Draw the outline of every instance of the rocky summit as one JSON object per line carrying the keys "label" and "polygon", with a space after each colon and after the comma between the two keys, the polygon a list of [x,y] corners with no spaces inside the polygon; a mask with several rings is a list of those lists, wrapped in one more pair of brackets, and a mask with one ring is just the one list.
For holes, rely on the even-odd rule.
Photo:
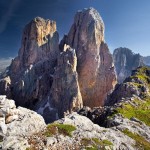
{"label": "rocky summit", "polygon": [[96,106],[103,106],[107,96],[113,89],[116,83],[116,78],[112,56],[104,39],[104,23],[98,12],[93,8],[89,8],[77,12],[74,19],[74,22],[68,34],[62,40],[59,45],[59,35],[56,28],[56,21],[44,20],[43,18],[37,17],[24,27],[21,46],[17,57],[12,62],[7,72],[0,80],[0,94],[5,95],[9,98],[15,100],[17,106],[21,106],[32,109],[43,115],[47,123],[62,117],[66,114],[79,109],[83,106],[95,107]]}
{"label": "rocky summit", "polygon": [[144,64],[143,58],[140,54],[136,54],[131,51],[131,50],[127,48],[123,48],[121,47],[116,49],[115,49],[113,53],[113,57],[114,63],[116,69],[117,79],[118,83],[122,83],[125,79],[131,75],[132,71],[133,70],[140,66],[143,66]]}
{"label": "rocky summit", "polygon": [[99,14],[95,9],[91,8],[89,9],[85,9],[81,11],[77,12],[76,16],[75,14],[74,22],[67,36],[66,34],[60,44],[60,48],[62,49],[63,45],[67,44],[74,48],[76,51],[78,61],[77,64],[77,69],[79,81],[79,84],[84,105],[92,107],[98,106],[104,104],[104,101],[107,95],[114,86],[116,83],[116,78],[114,70],[114,66],[111,54],[110,53],[107,45],[104,40],[104,24],[102,19]]}

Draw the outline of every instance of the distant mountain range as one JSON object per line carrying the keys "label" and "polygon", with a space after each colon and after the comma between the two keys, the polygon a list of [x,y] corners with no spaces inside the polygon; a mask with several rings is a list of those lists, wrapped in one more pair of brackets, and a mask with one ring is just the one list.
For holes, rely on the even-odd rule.
{"label": "distant mountain range", "polygon": [[6,66],[7,68],[10,64],[12,60],[11,56],[10,58],[0,58],[0,75],[6,68]]}
{"label": "distant mountain range", "polygon": [[131,50],[127,48],[120,47],[120,48],[115,49],[113,53],[113,58],[116,71],[117,77],[117,79],[118,83],[122,83],[125,79],[131,75],[132,70],[135,70],[137,67],[142,66],[150,66],[150,56],[144,57],[139,54],[136,54]]}
{"label": "distant mountain range", "polygon": [[143,57],[143,60],[144,64],[147,64],[145,65],[150,66],[150,56],[147,56]]}

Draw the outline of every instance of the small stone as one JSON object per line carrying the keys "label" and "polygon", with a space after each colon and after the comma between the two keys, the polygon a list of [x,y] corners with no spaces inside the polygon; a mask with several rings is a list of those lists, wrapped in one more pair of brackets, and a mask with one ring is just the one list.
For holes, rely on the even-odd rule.
{"label": "small stone", "polygon": [[58,142],[57,141],[56,138],[52,137],[48,137],[47,140],[47,144],[45,145],[50,146],[54,144]]}
{"label": "small stone", "polygon": [[7,124],[13,121],[18,119],[18,115],[12,115],[14,116],[10,116],[6,117],[6,124]]}
{"label": "small stone", "polygon": [[0,122],[0,134],[5,135],[7,132],[7,127],[4,122]]}

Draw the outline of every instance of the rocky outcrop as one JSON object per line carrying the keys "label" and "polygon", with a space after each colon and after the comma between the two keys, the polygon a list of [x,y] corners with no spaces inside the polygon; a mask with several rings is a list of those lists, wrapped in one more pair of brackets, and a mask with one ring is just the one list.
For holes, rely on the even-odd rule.
{"label": "rocky outcrop", "polygon": [[77,67],[77,59],[76,55],[75,50],[66,45],[64,47],[64,51],[59,54],[57,61],[57,67],[55,68],[55,72],[54,74],[52,87],[51,92],[51,97],[53,104],[54,107],[57,108],[58,112],[60,118],[64,116],[64,113],[74,111],[82,107],[83,106],[82,97],[80,91],[78,80],[78,74],[76,69]]}
{"label": "rocky outcrop", "polygon": [[[37,147],[40,149],[54,150],[61,149],[59,150],[66,149],[100,149],[110,149],[114,150],[119,149],[126,149],[135,150],[141,148],[139,149],[149,148],[150,146],[149,141],[150,143],[150,127],[149,127],[135,119],[131,120],[120,117],[119,115],[114,117],[114,121],[118,122],[118,126],[116,126],[109,128],[100,127],[87,118],[76,113],[72,113],[72,114],[66,116],[66,117],[59,120],[47,126],[47,129],[43,135],[43,132],[30,136],[29,141],[29,149],[32,148],[30,149]],[[139,137],[137,139],[129,135],[134,135]],[[148,145],[146,145],[142,144],[144,143]],[[129,133],[131,134],[126,134]],[[140,139],[141,141],[138,140]]]}
{"label": "rocky outcrop", "polygon": [[116,69],[117,77],[117,81],[120,83],[122,83],[125,79],[131,75],[132,70],[136,69],[137,67],[142,66],[144,65],[143,61],[142,56],[139,55],[141,54],[134,54],[131,50],[127,48],[121,48],[123,47],[115,49],[113,54],[114,64]]}
{"label": "rocky outcrop", "polygon": [[114,105],[114,104],[126,99],[133,97],[135,97],[135,96],[142,99],[146,96],[150,96],[150,91],[149,87],[150,81],[150,68],[146,67],[138,67],[137,70],[133,70],[132,75],[126,79],[123,83],[116,86],[114,90],[108,97],[107,102],[106,100],[106,105]]}
{"label": "rocky outcrop", "polygon": [[68,34],[69,35],[64,36],[64,37],[60,44],[60,49],[62,49],[63,45],[66,44],[70,45],[71,47],[75,49],[77,56],[78,61],[77,64],[77,70],[79,77],[79,84],[84,105],[92,107],[97,106],[103,105],[105,99],[107,95],[114,86],[116,82],[116,78],[114,70],[113,60],[106,43],[104,41],[104,24],[99,14],[95,9],[91,8],[87,9],[85,9],[82,11],[77,12],[76,16],[75,14],[74,22]]}
{"label": "rocky outcrop", "polygon": [[29,146],[28,144],[27,137],[32,135],[33,134],[37,133],[42,130],[46,127],[46,125],[43,118],[35,112],[32,111],[21,107],[16,108],[15,102],[12,100],[10,100],[6,99],[6,96],[0,96],[0,139],[1,145],[3,150],[10,149],[14,149],[24,150]]}
{"label": "rocky outcrop", "polygon": [[[115,114],[111,115],[112,116],[107,115],[107,128],[95,124],[89,119],[74,112],[55,122],[46,126],[44,121],[42,117],[36,113],[30,110],[20,107],[16,108],[13,100],[9,100],[4,97],[6,96],[0,96],[0,144],[2,149],[16,149],[20,150],[31,149],[37,149],[54,150],[61,149],[59,150],[68,149],[110,149],[114,150],[119,149],[128,149],[132,150],[141,149],[150,149],[150,127],[142,121],[138,119],[133,116],[130,119],[115,111]],[[136,108],[141,105],[144,110],[145,119],[150,114],[148,113],[147,115],[148,109],[145,108],[147,101],[143,102],[140,99],[138,103],[132,102]],[[118,109],[118,105],[114,105],[114,109]],[[149,124],[149,119],[144,121]],[[127,105],[121,105],[122,109]],[[94,113],[96,115],[96,108]],[[141,119],[145,120],[143,117]],[[108,109],[108,107],[104,110]],[[140,111],[141,109],[137,110]]]}
{"label": "rocky outcrop", "polygon": [[19,51],[18,55],[12,62],[9,71],[6,76],[10,79],[11,85],[7,86],[9,84],[3,84],[5,83],[5,79],[0,81],[0,86],[5,85],[5,88],[0,88],[3,89],[8,89],[0,92],[0,94],[6,94],[8,97],[8,91],[11,91],[11,96],[9,97],[15,99],[17,105],[24,106],[30,108],[34,108],[35,104],[41,101],[44,101],[48,94],[52,84],[52,79],[51,74],[55,73],[54,72],[54,66],[56,65],[56,61],[59,50],[58,44],[59,40],[59,37],[56,28],[56,22],[48,20],[44,20],[43,18],[38,17],[34,19],[28,24],[27,24],[23,32],[21,47]]}

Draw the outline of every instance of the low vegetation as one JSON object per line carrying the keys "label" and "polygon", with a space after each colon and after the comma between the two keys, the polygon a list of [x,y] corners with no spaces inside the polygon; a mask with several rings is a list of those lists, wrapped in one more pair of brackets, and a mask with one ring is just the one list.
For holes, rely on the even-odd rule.
{"label": "low vegetation", "polygon": [[145,123],[146,125],[150,126],[150,98],[146,98],[145,100],[141,100],[135,99],[133,102],[133,104],[125,103],[122,104],[122,107],[120,107],[116,108],[116,109],[113,115],[116,114],[120,113],[121,114],[125,117],[129,119],[133,117],[134,117]]}
{"label": "low vegetation", "polygon": [[81,141],[81,145],[84,146],[85,149],[88,150],[97,150],[101,149],[105,150],[105,146],[109,146],[111,148],[113,145],[110,141],[106,140],[100,140],[97,138],[87,139],[89,138],[83,138]]}
{"label": "low vegetation", "polygon": [[71,134],[75,129],[76,131],[76,127],[72,126],[73,125],[62,124],[58,124],[52,123],[54,124],[50,124],[48,125],[46,130],[44,134],[48,137],[49,137],[56,134],[64,134],[62,135],[67,136],[71,137],[72,135]]}
{"label": "low vegetation", "polygon": [[[150,92],[150,68],[148,67],[139,67],[133,75],[129,78],[129,82],[128,83],[134,86],[140,90],[138,91],[141,91],[141,99],[143,100],[135,99],[130,102],[131,103],[125,102],[121,102],[122,104],[122,106],[115,109],[113,114],[110,117],[110,118],[116,114],[120,113],[121,114],[125,117],[129,119],[133,117],[134,117],[145,123],[146,125],[150,126],[150,93],[149,94],[148,89]],[[143,88],[144,90],[143,92],[142,90]],[[146,89],[148,90],[145,90]]]}
{"label": "low vegetation", "polygon": [[142,137],[139,135],[131,132],[127,129],[126,129],[122,131],[123,133],[136,141],[135,147],[137,148],[135,149],[144,150],[142,149],[146,150],[150,150],[150,143]]}

